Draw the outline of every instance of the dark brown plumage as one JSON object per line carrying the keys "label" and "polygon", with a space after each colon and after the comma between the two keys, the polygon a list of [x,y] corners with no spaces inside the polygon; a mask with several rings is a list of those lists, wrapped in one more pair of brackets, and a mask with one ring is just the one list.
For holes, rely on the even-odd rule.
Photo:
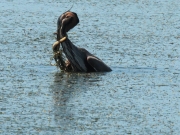
{"label": "dark brown plumage", "polygon": [[[53,48],[54,51],[58,51],[59,49],[60,44],[62,45],[63,51],[66,56],[68,60],[67,62],[63,62],[63,63],[67,63],[69,64],[65,66],[67,67],[61,68],[65,70],[65,71],[84,72],[104,72],[111,71],[111,68],[109,67],[98,58],[83,48],[79,48],[74,45],[68,38],[65,38],[67,39],[63,41],[56,46],[55,47],[57,48]],[[58,18],[57,25],[57,38],[58,42],[61,38],[67,37],[67,33],[70,29],[74,28],[79,22],[79,19],[76,13],[68,11],[64,13]]]}

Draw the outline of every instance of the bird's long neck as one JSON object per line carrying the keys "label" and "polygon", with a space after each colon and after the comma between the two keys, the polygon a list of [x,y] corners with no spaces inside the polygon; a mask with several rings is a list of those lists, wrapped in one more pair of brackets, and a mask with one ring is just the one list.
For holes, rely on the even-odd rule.
{"label": "bird's long neck", "polygon": [[59,40],[68,35],[67,34],[65,31],[65,28],[62,28],[62,27],[58,29],[57,34],[57,40]]}
{"label": "bird's long neck", "polygon": [[88,72],[87,71],[87,69],[85,63],[85,58],[87,58],[83,55],[86,55],[78,49],[79,48],[75,46],[70,40],[69,38],[68,40],[67,33],[62,29],[60,29],[59,34],[59,38],[61,39],[65,37],[66,37],[66,41],[65,39],[61,44],[63,49],[63,51],[65,54],[67,58],[71,64],[74,71]]}

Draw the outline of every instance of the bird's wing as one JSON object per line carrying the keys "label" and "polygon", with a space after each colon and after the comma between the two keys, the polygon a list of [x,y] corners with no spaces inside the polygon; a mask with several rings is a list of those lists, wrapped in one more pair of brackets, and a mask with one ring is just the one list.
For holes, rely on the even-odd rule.
{"label": "bird's wing", "polygon": [[98,72],[105,72],[112,71],[110,67],[109,67],[98,58],[93,55],[89,55],[87,58],[87,62]]}

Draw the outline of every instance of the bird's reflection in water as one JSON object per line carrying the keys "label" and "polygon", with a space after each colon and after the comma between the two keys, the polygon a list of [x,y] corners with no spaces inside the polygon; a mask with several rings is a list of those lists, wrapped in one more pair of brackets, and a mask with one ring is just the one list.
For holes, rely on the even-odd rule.
{"label": "bird's reflection in water", "polygon": [[[93,86],[102,80],[102,75],[106,74],[104,73],[68,73],[62,72],[60,73],[56,73],[54,76],[54,82],[52,86],[52,90],[54,102],[54,119],[55,123],[59,128],[59,132],[65,134],[73,134],[77,127],[77,120],[81,117],[78,112],[84,107],[81,106],[85,106],[86,103],[85,103],[78,98],[82,98],[82,94],[85,94],[90,90],[97,88]],[[79,103],[77,102],[82,101]]]}

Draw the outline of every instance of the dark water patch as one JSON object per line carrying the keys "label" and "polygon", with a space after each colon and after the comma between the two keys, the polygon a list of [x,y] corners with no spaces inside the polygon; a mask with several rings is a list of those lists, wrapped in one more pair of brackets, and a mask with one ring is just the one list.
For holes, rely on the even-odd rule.
{"label": "dark water patch", "polygon": [[135,73],[140,73],[138,72],[143,73],[147,73],[154,72],[158,69],[157,68],[147,67],[113,67],[112,70],[113,70],[112,73],[118,73],[122,72],[120,73],[124,72],[132,74],[132,72]]}

